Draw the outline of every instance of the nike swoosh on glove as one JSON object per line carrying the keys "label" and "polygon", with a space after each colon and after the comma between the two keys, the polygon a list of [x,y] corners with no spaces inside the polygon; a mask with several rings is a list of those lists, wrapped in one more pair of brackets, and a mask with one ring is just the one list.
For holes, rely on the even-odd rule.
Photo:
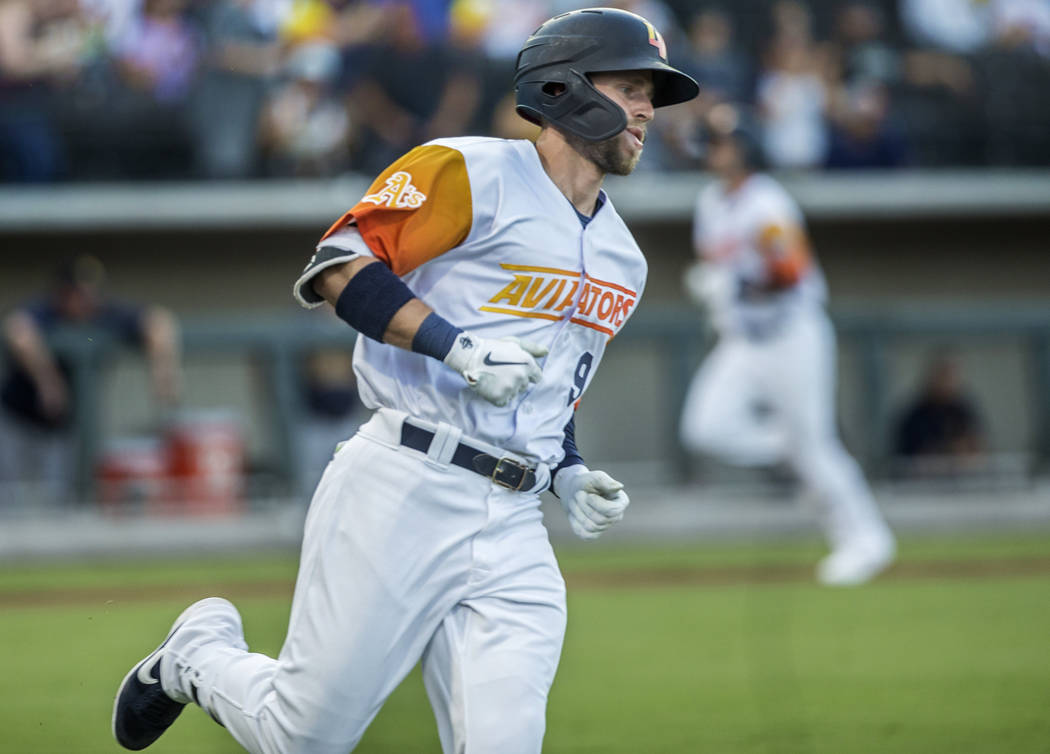
{"label": "nike swoosh on glove", "polygon": [[542,378],[542,369],[535,360],[548,354],[547,348],[537,344],[511,337],[496,339],[485,339],[464,331],[458,335],[451,349],[444,359],[444,363],[462,375],[472,389],[487,401],[502,407]]}
{"label": "nike swoosh on glove", "polygon": [[554,490],[560,499],[573,532],[582,539],[594,540],[613,524],[621,520],[629,503],[629,497],[623,490],[623,485],[602,471],[591,471],[580,464],[561,470],[554,479]]}

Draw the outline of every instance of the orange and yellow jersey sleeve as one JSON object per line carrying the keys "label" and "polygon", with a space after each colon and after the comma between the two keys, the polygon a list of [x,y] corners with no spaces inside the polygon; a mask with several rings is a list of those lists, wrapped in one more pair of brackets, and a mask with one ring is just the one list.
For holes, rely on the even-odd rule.
{"label": "orange and yellow jersey sleeve", "polygon": [[761,228],[758,238],[758,249],[765,259],[767,272],[770,284],[777,288],[785,288],[797,284],[812,264],[812,256],[806,235],[802,228],[792,225],[778,224],[772,223]]}
{"label": "orange and yellow jersey sleeve", "polygon": [[393,163],[376,178],[363,198],[324,234],[322,241],[349,224],[355,225],[362,238],[374,254],[395,273],[402,276],[462,243],[471,231],[473,212],[470,182],[463,154],[456,149],[436,144],[427,144],[415,148]]}

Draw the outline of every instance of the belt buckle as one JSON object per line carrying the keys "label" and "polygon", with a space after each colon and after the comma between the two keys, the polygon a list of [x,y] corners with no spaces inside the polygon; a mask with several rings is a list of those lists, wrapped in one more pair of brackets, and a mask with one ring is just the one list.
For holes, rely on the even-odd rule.
{"label": "belt buckle", "polygon": [[[530,469],[527,465],[519,463],[510,458],[502,457],[497,461],[490,478],[493,483],[508,489],[519,491],[526,478],[527,473]],[[512,485],[496,477],[503,471],[504,462],[511,467],[518,469],[521,473],[516,485]]]}

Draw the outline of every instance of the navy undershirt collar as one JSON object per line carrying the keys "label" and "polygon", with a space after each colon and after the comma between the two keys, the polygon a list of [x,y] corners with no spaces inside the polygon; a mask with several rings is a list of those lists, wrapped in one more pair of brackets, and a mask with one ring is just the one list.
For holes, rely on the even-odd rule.
{"label": "navy undershirt collar", "polygon": [[605,203],[605,194],[603,190],[600,190],[595,205],[594,212],[589,216],[582,213],[576,207],[570,203],[581,222],[581,223],[585,229],[589,223]]}

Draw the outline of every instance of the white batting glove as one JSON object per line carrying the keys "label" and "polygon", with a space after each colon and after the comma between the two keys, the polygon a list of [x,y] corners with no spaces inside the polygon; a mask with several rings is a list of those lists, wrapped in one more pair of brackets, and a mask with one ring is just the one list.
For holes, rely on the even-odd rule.
{"label": "white batting glove", "polygon": [[543,372],[535,359],[547,355],[548,349],[540,345],[510,337],[498,339],[484,339],[464,331],[457,336],[453,346],[444,359],[444,363],[462,375],[473,390],[486,400],[498,406],[505,406],[513,398],[528,389],[529,385],[540,380]]}
{"label": "white batting glove", "polygon": [[698,262],[693,264],[687,269],[683,280],[686,291],[695,304],[711,310],[720,310],[732,297],[732,278],[724,271],[708,263]]}
{"label": "white batting glove", "polygon": [[594,540],[613,524],[621,520],[629,503],[628,495],[623,491],[623,485],[602,471],[592,471],[581,465],[574,465],[559,471],[554,480],[554,490],[560,499],[573,532],[582,539]]}

